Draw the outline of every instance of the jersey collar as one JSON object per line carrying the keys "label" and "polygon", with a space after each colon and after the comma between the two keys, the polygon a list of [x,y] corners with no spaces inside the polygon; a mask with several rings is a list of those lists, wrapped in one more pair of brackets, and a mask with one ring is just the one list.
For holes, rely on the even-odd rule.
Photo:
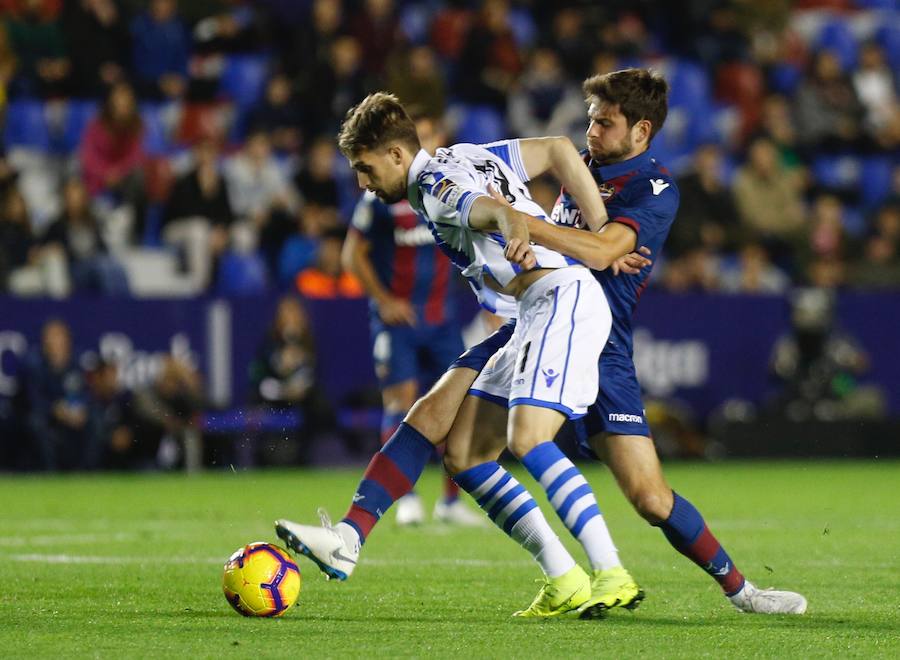
{"label": "jersey collar", "polygon": [[649,165],[651,158],[649,151],[646,151],[633,158],[603,166],[595,166],[591,160],[591,169],[599,173],[604,181],[619,177],[630,172],[645,168]]}
{"label": "jersey collar", "polygon": [[417,200],[417,197],[413,196],[413,189],[416,185],[418,176],[424,169],[431,157],[425,149],[420,149],[415,156],[410,166],[407,179],[408,191],[408,198],[411,200]]}

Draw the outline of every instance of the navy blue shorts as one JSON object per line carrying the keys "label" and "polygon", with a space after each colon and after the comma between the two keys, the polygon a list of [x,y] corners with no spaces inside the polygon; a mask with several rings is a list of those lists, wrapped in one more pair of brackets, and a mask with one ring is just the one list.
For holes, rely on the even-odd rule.
{"label": "navy blue shorts", "polygon": [[410,380],[417,380],[422,388],[428,388],[438,379],[464,350],[459,324],[454,321],[433,325],[420,324],[415,327],[386,325],[376,316],[370,323],[373,355],[376,373],[382,388]]}
{"label": "navy blue shorts", "polygon": [[647,422],[639,384],[637,379],[633,361],[629,356],[605,351],[601,355],[599,363],[600,371],[600,388],[597,399],[590,407],[584,417],[573,422],[576,438],[580,449],[586,456],[597,458],[588,443],[589,438],[601,432],[619,435],[633,435],[650,437],[651,433]]}
{"label": "navy blue shorts", "polygon": [[461,367],[470,368],[480,373],[489,359],[510,340],[515,328],[516,320],[511,319],[484,340],[463,353],[450,365],[450,369]]}

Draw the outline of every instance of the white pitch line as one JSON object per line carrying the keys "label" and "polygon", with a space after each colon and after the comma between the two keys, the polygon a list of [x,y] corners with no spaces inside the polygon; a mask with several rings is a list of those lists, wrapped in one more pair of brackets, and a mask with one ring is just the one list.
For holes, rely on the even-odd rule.
{"label": "white pitch line", "polygon": [[[138,564],[170,564],[223,565],[226,558],[211,558],[183,556],[112,556],[27,553],[0,555],[5,561],[54,564],[90,564],[113,565]],[[420,560],[416,559],[404,560],[371,559],[362,561],[361,565],[379,568],[390,568],[445,565],[466,567],[509,568],[527,567],[533,564],[529,561],[510,561],[471,559],[436,558]]]}
{"label": "white pitch line", "polygon": [[48,534],[33,536],[14,536],[0,537],[0,547],[11,547],[57,545],[73,545],[133,541],[137,535],[133,533],[123,532],[114,533],[92,534]]}

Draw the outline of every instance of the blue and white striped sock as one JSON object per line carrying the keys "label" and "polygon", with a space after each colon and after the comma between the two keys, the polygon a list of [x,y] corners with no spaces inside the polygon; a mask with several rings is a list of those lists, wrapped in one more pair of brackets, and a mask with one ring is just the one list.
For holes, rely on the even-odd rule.
{"label": "blue and white striped sock", "polygon": [[591,488],[579,470],[552,441],[538,444],[520,460],[529,472],[543,487],[552,506],[571,533],[582,545],[594,570],[604,570],[621,566],[617,551]]}
{"label": "blue and white striped sock", "polygon": [[524,548],[531,553],[548,577],[559,577],[575,567],[575,562],[554,532],[531,496],[518,481],[496,462],[492,461],[475,466],[456,475],[454,479],[458,485],[472,496],[493,522]]}

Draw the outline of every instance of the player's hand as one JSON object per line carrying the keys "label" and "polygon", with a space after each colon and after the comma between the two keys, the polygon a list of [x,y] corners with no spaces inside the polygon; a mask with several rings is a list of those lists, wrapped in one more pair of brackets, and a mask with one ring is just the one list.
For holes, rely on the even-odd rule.
{"label": "player's hand", "polygon": [[512,263],[518,265],[524,270],[529,270],[535,267],[537,264],[536,258],[529,242],[518,238],[511,238],[507,244],[505,250],[505,258]]}
{"label": "player's hand", "polygon": [[642,268],[652,264],[651,260],[646,257],[652,253],[647,247],[643,246],[639,248],[639,250],[628,254],[621,257],[612,263],[611,268],[614,275],[625,274],[638,274]]}
{"label": "player's hand", "polygon": [[512,206],[505,196],[503,196],[496,186],[492,185],[488,185],[488,191],[493,199],[499,203],[505,206],[512,207]]}
{"label": "player's hand", "polygon": [[417,322],[415,311],[409,302],[395,297],[389,297],[378,303],[378,312],[380,317],[385,324],[393,326],[406,325],[411,326],[415,326]]}

